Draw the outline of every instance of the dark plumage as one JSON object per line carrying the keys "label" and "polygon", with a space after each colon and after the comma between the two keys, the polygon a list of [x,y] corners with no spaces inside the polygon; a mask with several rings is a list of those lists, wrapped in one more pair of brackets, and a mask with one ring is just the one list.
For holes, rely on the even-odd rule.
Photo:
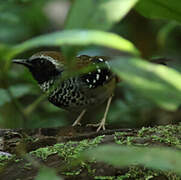
{"label": "dark plumage", "polygon": [[28,68],[38,83],[43,92],[46,93],[50,102],[59,107],[71,111],[82,111],[80,115],[73,125],[77,124],[87,109],[101,103],[108,99],[108,103],[104,117],[99,126],[98,131],[102,128],[105,129],[105,121],[114,90],[116,85],[117,79],[115,75],[111,72],[110,68],[109,63],[106,57],[96,56],[92,57],[85,55],[83,55],[76,57],[76,62],[73,68],[73,71],[77,71],[81,70],[86,67],[91,66],[92,71],[87,72],[78,74],[64,79],[65,75],[68,70],[68,66],[61,53],[52,51],[43,51],[35,54],[28,59],[13,60],[14,63],[22,64]]}

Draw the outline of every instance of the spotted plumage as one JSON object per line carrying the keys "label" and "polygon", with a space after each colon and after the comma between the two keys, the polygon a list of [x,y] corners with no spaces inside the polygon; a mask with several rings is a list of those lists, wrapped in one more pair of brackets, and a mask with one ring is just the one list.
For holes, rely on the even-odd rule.
{"label": "spotted plumage", "polygon": [[[76,64],[73,68],[73,71],[78,71],[90,66],[91,66],[91,70],[88,72],[84,72],[68,78],[64,80],[64,76],[67,71],[68,67],[62,55],[58,52],[50,51],[40,52],[35,54],[28,59],[20,60],[13,60],[13,62],[25,65],[27,67],[28,67],[33,76],[37,81],[40,87],[44,93],[46,93],[50,102],[57,106],[70,111],[80,111],[84,112],[88,109],[102,103],[106,100],[112,97],[113,92],[117,81],[116,76],[111,72],[109,63],[107,57],[98,56],[90,57],[92,56],[83,55],[77,56],[75,60]],[[104,124],[100,127],[104,129]]]}
{"label": "spotted plumage", "polygon": [[[82,76],[82,80],[87,83],[88,87],[92,89],[92,88],[96,88],[100,86],[102,86],[108,82],[114,77],[111,71],[110,70],[110,66],[107,60],[97,56],[90,58],[90,60],[93,65],[95,70],[86,74]],[[78,57],[81,58],[81,57],[82,56]]]}

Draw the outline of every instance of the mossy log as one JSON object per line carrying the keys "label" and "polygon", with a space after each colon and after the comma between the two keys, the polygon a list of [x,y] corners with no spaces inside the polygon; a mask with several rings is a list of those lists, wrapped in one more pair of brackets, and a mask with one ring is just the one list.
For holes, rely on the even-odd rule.
{"label": "mossy log", "polygon": [[[57,175],[67,180],[78,179],[78,180],[85,179],[155,179],[161,179],[165,180],[170,179],[181,179],[181,177],[171,172],[163,172],[145,168],[146,167],[134,166],[120,168],[114,167],[108,164],[94,161],[83,161],[79,162],[79,157],[80,153],[90,148],[104,144],[113,143],[111,144],[142,146],[163,146],[176,148],[180,151],[181,137],[180,133],[181,131],[181,125],[169,125],[165,126],[159,126],[151,128],[133,129],[116,129],[101,131],[97,133],[93,128],[80,127],[54,128],[34,130],[24,130],[20,129],[16,130],[2,129],[0,131],[1,138],[0,155],[0,180],[16,180],[14,179],[23,180],[30,180],[35,178],[39,170],[43,166],[47,166],[56,170]],[[10,153],[5,155],[4,153]]]}

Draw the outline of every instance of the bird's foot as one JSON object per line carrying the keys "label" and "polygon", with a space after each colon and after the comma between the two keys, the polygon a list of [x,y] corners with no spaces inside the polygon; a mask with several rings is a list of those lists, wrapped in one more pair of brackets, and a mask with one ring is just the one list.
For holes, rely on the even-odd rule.
{"label": "bird's foot", "polygon": [[95,124],[88,124],[85,126],[90,127],[98,127],[96,131],[97,132],[101,130],[102,129],[103,130],[107,129],[105,127],[105,120],[104,119],[100,121],[102,122]]}
{"label": "bird's foot", "polygon": [[81,123],[80,122],[76,122],[76,121],[72,124],[73,128],[75,126],[81,126]]}

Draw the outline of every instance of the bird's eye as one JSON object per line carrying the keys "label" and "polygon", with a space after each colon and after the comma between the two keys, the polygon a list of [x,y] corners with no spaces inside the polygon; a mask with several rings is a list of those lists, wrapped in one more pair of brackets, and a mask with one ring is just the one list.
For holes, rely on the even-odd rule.
{"label": "bird's eye", "polygon": [[45,64],[46,61],[42,58],[38,59],[37,60],[37,64],[41,65]]}
{"label": "bird's eye", "polygon": [[44,60],[42,59],[40,59],[40,63],[43,64],[44,62]]}
{"label": "bird's eye", "polygon": [[40,66],[44,64],[45,64],[45,60],[44,59],[36,58],[38,59],[33,59],[31,62],[32,64],[36,66]]}

